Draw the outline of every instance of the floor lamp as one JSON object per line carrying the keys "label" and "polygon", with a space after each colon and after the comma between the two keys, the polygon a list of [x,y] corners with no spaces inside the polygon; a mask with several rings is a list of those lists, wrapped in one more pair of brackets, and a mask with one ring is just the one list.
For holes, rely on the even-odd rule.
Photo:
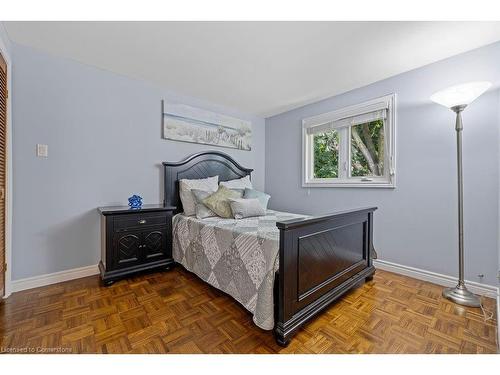
{"label": "floor lamp", "polygon": [[467,106],[487,90],[492,84],[488,82],[471,82],[447,88],[432,95],[430,99],[434,102],[449,108],[456,113],[456,122],[457,160],[458,182],[458,225],[459,275],[458,286],[451,288],[447,288],[443,290],[443,296],[448,299],[458,304],[475,307],[480,307],[480,299],[466,288],[464,281],[464,264],[463,209],[463,186],[462,163],[462,133],[463,127],[461,113]]}

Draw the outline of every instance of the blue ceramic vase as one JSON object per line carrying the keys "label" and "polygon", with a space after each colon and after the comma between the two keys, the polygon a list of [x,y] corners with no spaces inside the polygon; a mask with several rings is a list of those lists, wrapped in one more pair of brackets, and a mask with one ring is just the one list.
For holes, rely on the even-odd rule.
{"label": "blue ceramic vase", "polygon": [[134,195],[128,198],[130,208],[134,209],[138,209],[141,208],[142,204],[142,197],[138,196],[140,195]]}

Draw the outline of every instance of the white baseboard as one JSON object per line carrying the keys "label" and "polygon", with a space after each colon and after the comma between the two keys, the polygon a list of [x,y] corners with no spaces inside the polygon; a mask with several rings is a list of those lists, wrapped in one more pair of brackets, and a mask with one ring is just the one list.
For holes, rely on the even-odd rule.
{"label": "white baseboard", "polygon": [[80,278],[99,274],[98,265],[92,265],[83,267],[47,274],[12,281],[11,286],[11,291],[14,292],[40,287],[57,283]]}
{"label": "white baseboard", "polygon": [[[99,274],[98,265],[93,265],[47,274],[12,281],[12,292],[35,288],[75,279]],[[372,261],[376,268],[403,275],[444,286],[455,286],[457,281],[455,277],[436,273],[412,267],[402,265],[382,260],[376,259]],[[487,296],[498,299],[499,293],[499,288],[494,286],[468,281],[466,281],[467,287],[474,293]]]}
{"label": "white baseboard", "polygon": [[[417,279],[440,285],[449,287],[457,285],[457,278],[450,276],[416,268],[402,265],[382,260],[375,259],[373,262],[375,267],[379,269],[411,277]],[[499,288],[491,285],[478,283],[479,282],[465,281],[467,286],[470,291],[476,294],[487,296],[498,299],[499,292]]]}

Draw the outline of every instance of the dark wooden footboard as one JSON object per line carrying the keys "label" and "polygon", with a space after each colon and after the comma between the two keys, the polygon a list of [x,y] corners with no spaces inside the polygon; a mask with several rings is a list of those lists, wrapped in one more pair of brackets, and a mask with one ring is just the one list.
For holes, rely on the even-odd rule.
{"label": "dark wooden footboard", "polygon": [[280,345],[286,346],[291,337],[300,326],[350,289],[366,279],[371,278],[375,270],[373,266],[370,251],[372,247],[373,213],[377,207],[372,207],[341,212],[325,216],[285,221],[276,224],[280,231],[279,272],[276,277],[275,290],[275,338]]}

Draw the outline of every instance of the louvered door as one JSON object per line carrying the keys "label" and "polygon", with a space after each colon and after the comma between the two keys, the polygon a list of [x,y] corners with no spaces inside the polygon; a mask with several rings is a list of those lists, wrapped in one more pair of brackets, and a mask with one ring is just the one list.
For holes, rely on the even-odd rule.
{"label": "louvered door", "polygon": [[0,53],[0,298],[4,296],[5,286],[6,257],[5,244],[5,224],[6,202],[5,198],[6,180],[6,159],[7,151],[6,147],[7,133],[7,98],[8,94],[7,87],[7,65],[5,60]]}

